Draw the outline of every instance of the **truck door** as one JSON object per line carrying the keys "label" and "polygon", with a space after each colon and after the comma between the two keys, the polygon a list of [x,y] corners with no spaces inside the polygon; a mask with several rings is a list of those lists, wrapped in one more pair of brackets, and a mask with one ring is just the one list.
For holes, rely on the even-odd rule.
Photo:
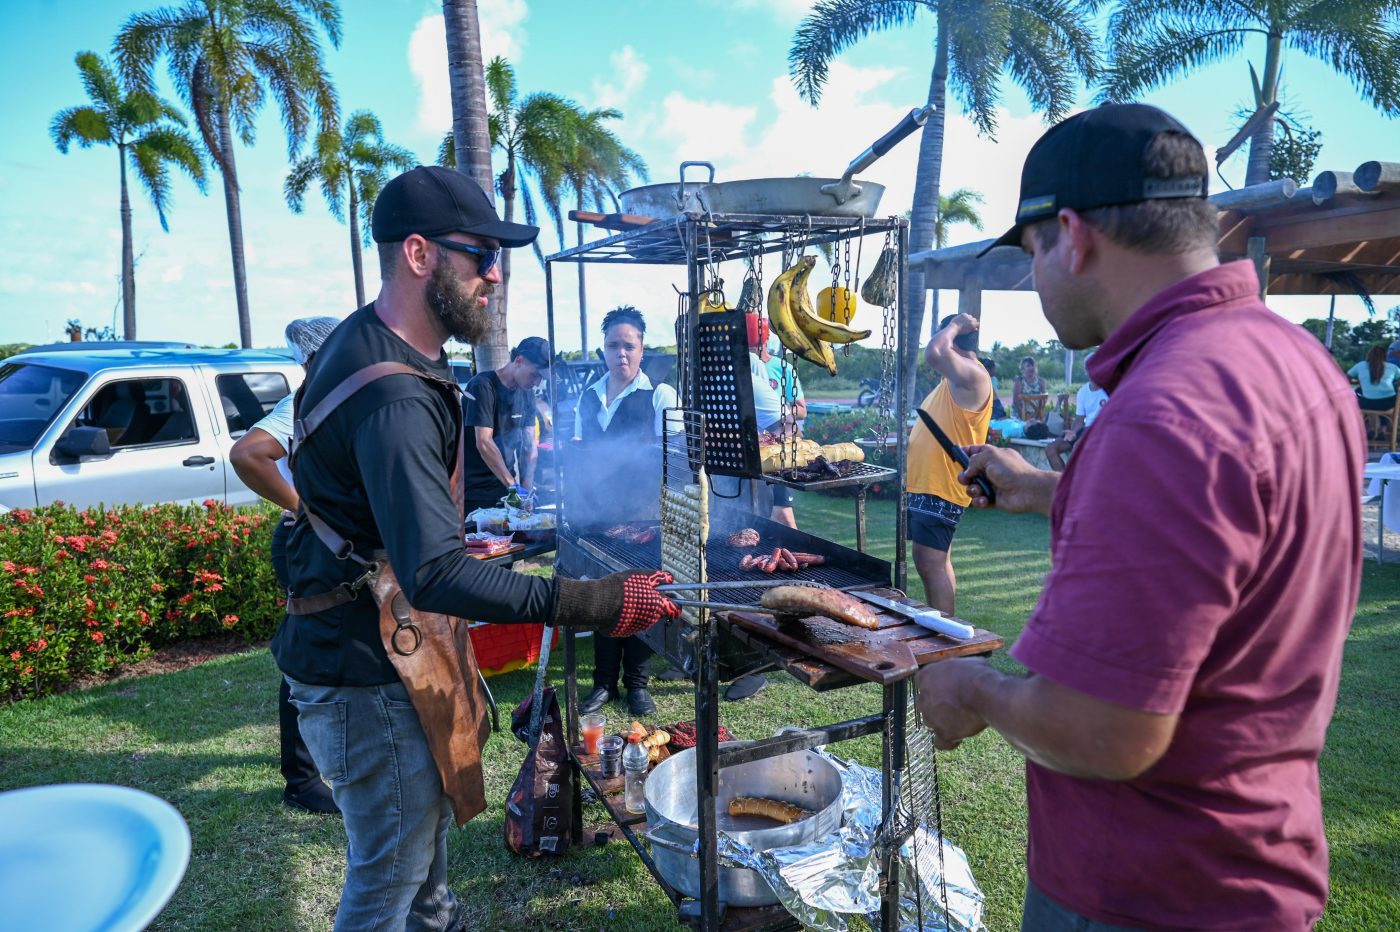
{"label": "truck door", "polygon": [[188,384],[194,373],[187,370],[176,373],[117,373],[96,387],[76,416],[63,426],[96,427],[106,430],[112,451],[106,456],[85,457],[80,463],[65,462],[53,453],[53,444],[63,431],[53,431],[35,455],[35,485],[40,504],[61,500],[82,508],[95,505],[175,502],[196,503],[208,498],[223,499],[224,454],[201,410],[204,406],[202,388]]}

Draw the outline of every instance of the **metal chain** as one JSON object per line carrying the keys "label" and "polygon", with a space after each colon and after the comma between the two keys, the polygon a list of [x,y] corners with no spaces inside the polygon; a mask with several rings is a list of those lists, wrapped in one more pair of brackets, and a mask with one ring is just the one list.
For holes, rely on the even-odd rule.
{"label": "metal chain", "polygon": [[[894,388],[893,383],[896,334],[895,302],[885,304],[882,310],[882,344],[881,375],[877,407],[880,420],[881,433],[879,439],[883,444],[893,426],[894,415],[893,410]],[[882,253],[892,248],[893,230],[887,230],[884,239]]]}
{"label": "metal chain", "polygon": [[[833,283],[831,297],[834,318],[838,316],[838,310],[844,319],[845,301],[848,295],[853,296],[851,289],[851,237],[847,236],[832,247],[834,256],[839,249],[844,255],[838,266],[845,278],[841,281],[837,280],[837,267],[833,267]],[[842,358],[849,357],[852,351],[852,346],[849,342],[842,345]],[[850,324],[849,320],[840,319],[837,323]],[[837,290],[844,289],[844,293]],[[841,300],[838,305],[838,296]]]}

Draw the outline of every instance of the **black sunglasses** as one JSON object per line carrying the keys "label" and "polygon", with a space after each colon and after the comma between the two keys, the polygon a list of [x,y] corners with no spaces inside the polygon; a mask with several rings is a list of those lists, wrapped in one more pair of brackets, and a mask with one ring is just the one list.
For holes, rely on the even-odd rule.
{"label": "black sunglasses", "polygon": [[470,254],[478,258],[478,275],[486,276],[496,265],[501,255],[501,248],[488,248],[473,246],[444,238],[428,236],[424,238],[438,245],[456,251]]}

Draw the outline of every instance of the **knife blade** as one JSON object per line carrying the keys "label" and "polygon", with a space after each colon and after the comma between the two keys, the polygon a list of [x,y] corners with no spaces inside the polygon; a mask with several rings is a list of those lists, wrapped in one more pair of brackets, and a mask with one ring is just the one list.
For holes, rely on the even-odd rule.
{"label": "knife blade", "polygon": [[908,618],[922,627],[955,639],[971,639],[975,634],[975,630],[970,626],[947,617],[935,609],[919,609],[873,593],[862,591],[856,591],[849,593],[854,597]]}
{"label": "knife blade", "polygon": [[[969,463],[969,459],[962,447],[952,441],[927,412],[920,407],[917,411],[923,423],[946,453],[956,464],[966,469]],[[973,484],[977,486],[990,505],[996,502],[995,490],[991,483],[983,476],[978,476],[973,479]]]}

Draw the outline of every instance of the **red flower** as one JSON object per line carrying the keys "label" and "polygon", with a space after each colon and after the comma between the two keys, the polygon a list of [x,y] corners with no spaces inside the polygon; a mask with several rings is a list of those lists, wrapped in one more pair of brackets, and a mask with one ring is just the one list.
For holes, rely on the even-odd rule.
{"label": "red flower", "polygon": [[96,643],[102,643],[105,639],[105,635],[100,631],[93,631],[89,633],[89,637]]}
{"label": "red flower", "polygon": [[162,592],[166,587],[162,584],[157,582],[156,583],[152,583],[150,588],[152,593],[158,593]]}
{"label": "red flower", "polygon": [[179,604],[187,604],[194,599],[194,593],[187,593],[178,599]]}
{"label": "red flower", "polygon": [[86,583],[91,584],[96,581],[96,577],[91,574],[84,574],[83,579]]}
{"label": "red flower", "polygon": [[223,587],[221,583],[209,583],[206,588],[205,591],[210,593],[222,591]]}
{"label": "red flower", "polygon": [[110,569],[110,564],[104,559],[99,558],[94,560],[91,565],[95,569],[100,571]]}
{"label": "red flower", "polygon": [[202,505],[208,509],[212,510],[218,507],[219,503],[218,501],[212,498],[203,500]]}
{"label": "red flower", "polygon": [[11,652],[10,657],[11,661],[18,661],[22,659],[22,653],[17,650]]}
{"label": "red flower", "polygon": [[60,549],[55,552],[55,559],[60,561],[71,558],[71,554],[65,549]]}
{"label": "red flower", "polygon": [[224,626],[229,627],[236,625],[239,621],[238,615],[234,614],[226,614],[222,619]]}

